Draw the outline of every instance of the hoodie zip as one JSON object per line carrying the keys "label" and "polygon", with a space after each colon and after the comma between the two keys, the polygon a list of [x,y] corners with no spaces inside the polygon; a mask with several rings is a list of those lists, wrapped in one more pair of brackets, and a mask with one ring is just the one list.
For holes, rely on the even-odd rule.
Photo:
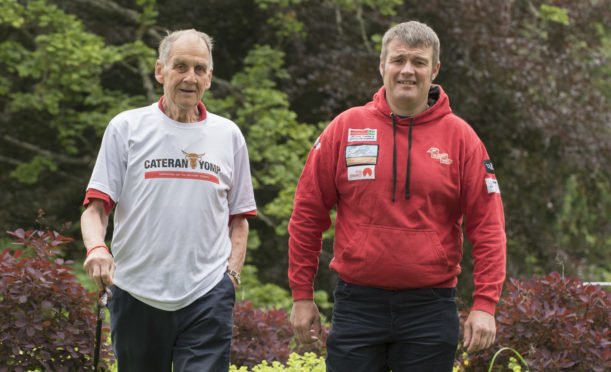
{"label": "hoodie zip", "polygon": [[[405,187],[405,199],[408,200],[410,199],[410,171],[411,159],[412,137],[412,131],[414,120],[413,116],[410,121],[409,131],[408,136],[408,153],[406,174]],[[392,120],[393,126],[393,186],[391,202],[395,202],[396,184],[396,168],[397,168],[396,164],[397,160],[396,151],[396,122],[395,113],[390,114]]]}

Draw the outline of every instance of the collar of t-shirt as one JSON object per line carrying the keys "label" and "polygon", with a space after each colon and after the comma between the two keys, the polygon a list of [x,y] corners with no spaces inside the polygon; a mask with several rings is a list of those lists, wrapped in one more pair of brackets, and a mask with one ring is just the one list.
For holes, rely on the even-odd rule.
{"label": "collar of t-shirt", "polygon": [[[207,112],[205,107],[203,103],[200,101],[197,106],[199,114],[199,120],[197,121],[202,121],[206,119],[207,115]],[[163,95],[158,102],[158,106],[161,111],[165,113],[164,109],[163,108],[162,103],[164,99]]]}

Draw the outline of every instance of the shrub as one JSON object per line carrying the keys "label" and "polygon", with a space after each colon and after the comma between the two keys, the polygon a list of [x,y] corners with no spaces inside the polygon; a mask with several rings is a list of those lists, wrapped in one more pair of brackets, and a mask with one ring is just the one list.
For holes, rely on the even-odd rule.
{"label": "shrub", "polygon": [[[73,371],[92,370],[92,356],[94,344],[96,317],[91,301],[66,262],[57,255],[72,239],[51,231],[27,230],[20,229],[7,233],[14,237],[17,244],[22,244],[26,248],[12,253],[6,248],[0,256],[0,359],[4,364],[0,367],[0,371],[25,371],[29,370],[62,371]],[[110,360],[114,359],[103,335],[100,367],[108,369],[105,359]]]}
{"label": "shrub", "polygon": [[[244,265],[241,273],[242,279],[242,283],[240,286],[236,297],[240,300],[244,300],[253,302],[255,307],[260,308],[283,308],[290,312],[293,303],[290,291],[275,284],[269,283],[261,283],[257,276],[258,269],[254,266],[250,265]],[[314,298],[318,308],[322,311],[332,308],[333,303],[329,302],[329,297],[326,291],[322,290],[318,290],[314,292]]]}
{"label": "shrub", "polygon": [[[544,278],[521,281],[511,278],[506,285],[506,292],[497,311],[497,331],[496,348],[509,347],[518,351],[524,358],[531,370],[578,371],[602,371],[611,369],[611,352],[609,338],[611,331],[609,327],[610,306],[608,292],[597,286],[584,285],[581,281],[563,277],[557,273],[552,273]],[[470,355],[467,370],[479,371],[488,369],[494,349]],[[496,364],[506,366],[510,363],[509,356],[499,358]]]}
{"label": "shrub", "polygon": [[300,354],[310,352],[316,355],[323,355],[326,348],[326,340],[329,328],[323,326],[321,341],[308,345],[299,345],[294,338],[294,333],[289,321],[288,314],[285,309],[257,309],[252,302],[242,301],[237,303],[234,309],[234,328],[231,349],[231,364],[238,366],[245,366],[251,368],[263,361],[286,363],[291,353],[296,352]]}
{"label": "shrub", "polygon": [[302,355],[293,352],[288,359],[286,365],[284,365],[276,361],[271,363],[271,366],[266,360],[257,365],[253,366],[251,370],[245,366],[239,368],[234,365],[230,366],[229,372],[250,372],[248,371],[257,372],[324,372],[326,368],[324,357],[318,356],[314,353],[309,352]]}

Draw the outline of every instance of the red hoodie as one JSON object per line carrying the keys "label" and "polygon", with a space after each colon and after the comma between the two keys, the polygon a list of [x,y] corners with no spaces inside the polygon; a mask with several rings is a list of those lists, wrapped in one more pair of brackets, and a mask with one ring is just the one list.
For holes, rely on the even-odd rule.
{"label": "red hoodie", "polygon": [[429,95],[430,108],[414,117],[402,118],[393,115],[386,102],[384,86],[367,105],[350,109],[337,116],[322,133],[310,153],[297,187],[289,229],[289,280],[294,300],[313,298],[313,280],[317,272],[323,232],[331,226],[329,211],[336,205],[334,253],[330,266],[345,282],[385,289],[405,289],[455,286],[460,269],[463,240],[461,224],[465,215],[465,230],[473,246],[475,291],[473,309],[494,313],[505,277],[506,243],[503,208],[497,181],[484,145],[470,126],[451,112],[448,97],[439,85],[432,85]]}

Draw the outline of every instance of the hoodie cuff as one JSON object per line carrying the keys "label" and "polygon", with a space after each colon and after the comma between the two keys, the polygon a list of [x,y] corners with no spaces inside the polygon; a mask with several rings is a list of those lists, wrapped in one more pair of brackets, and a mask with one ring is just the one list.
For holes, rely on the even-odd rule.
{"label": "hoodie cuff", "polygon": [[296,287],[292,288],[292,295],[293,301],[304,300],[312,300],[313,298],[313,288],[308,286],[304,286],[306,287]]}
{"label": "hoodie cuff", "polygon": [[476,298],[475,297],[474,304],[471,310],[477,310],[486,312],[494,316],[497,303],[484,298]]}

